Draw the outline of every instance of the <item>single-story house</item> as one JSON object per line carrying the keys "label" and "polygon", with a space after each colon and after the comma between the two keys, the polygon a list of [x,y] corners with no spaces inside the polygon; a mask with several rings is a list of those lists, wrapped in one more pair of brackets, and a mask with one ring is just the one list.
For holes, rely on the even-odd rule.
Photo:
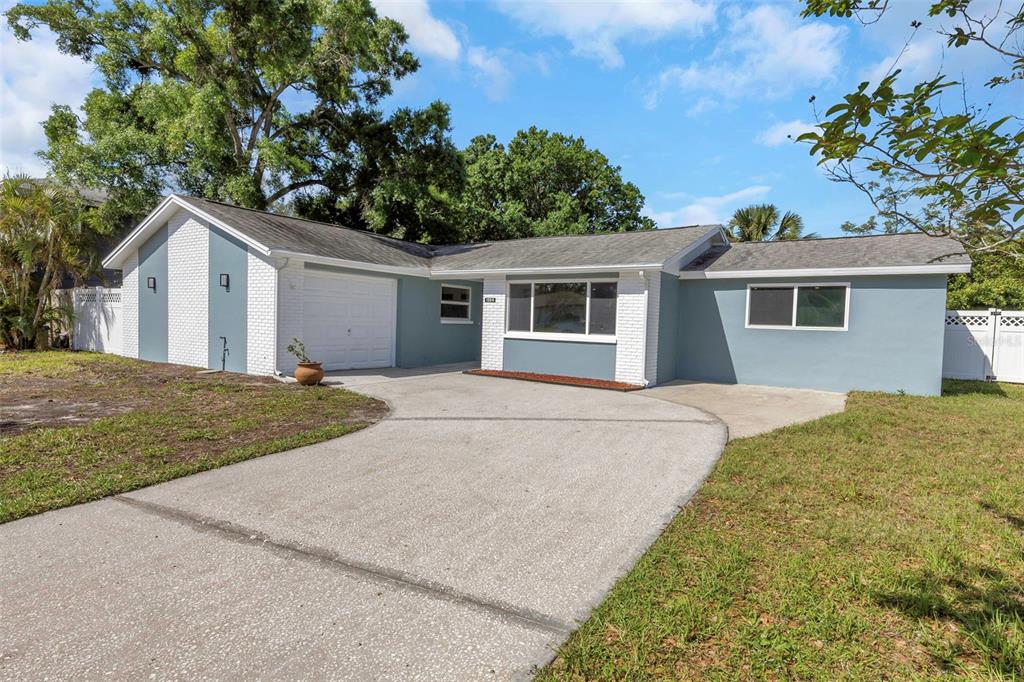
{"label": "single-story house", "polygon": [[478,361],[483,369],[528,372],[610,380],[644,386],[680,379],[839,390],[865,389],[936,395],[940,391],[947,274],[970,271],[970,260],[954,240],[909,234],[731,244],[720,225],[707,225],[641,232],[534,238],[468,245],[428,246],[341,227],[174,194],[163,201],[106,259],[104,266],[123,270],[123,353],[132,357],[257,374],[290,373],[295,361],[286,348],[297,337],[327,370],[416,366]]}

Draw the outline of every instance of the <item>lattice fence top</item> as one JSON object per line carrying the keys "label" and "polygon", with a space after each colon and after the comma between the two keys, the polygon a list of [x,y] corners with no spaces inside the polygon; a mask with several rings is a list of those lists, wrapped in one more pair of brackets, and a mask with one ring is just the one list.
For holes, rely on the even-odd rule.
{"label": "lattice fence top", "polygon": [[988,313],[978,314],[947,312],[945,319],[945,323],[947,327],[965,327],[969,328],[976,327],[987,327],[989,324],[990,316]]}
{"label": "lattice fence top", "polygon": [[81,303],[120,303],[122,294],[120,289],[88,288],[80,288],[74,290],[74,295],[76,302]]}
{"label": "lattice fence top", "polygon": [[1015,328],[1024,330],[1024,313],[1012,314],[1007,314],[1005,313],[1000,316],[999,325],[1003,328]]}

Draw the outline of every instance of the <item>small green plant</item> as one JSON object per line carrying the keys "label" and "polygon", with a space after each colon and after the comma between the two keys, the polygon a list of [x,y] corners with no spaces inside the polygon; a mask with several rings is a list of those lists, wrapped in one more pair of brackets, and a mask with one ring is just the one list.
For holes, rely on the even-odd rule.
{"label": "small green plant", "polygon": [[299,339],[293,336],[292,343],[287,346],[287,351],[296,357],[300,363],[308,363],[313,362],[308,355],[304,343]]}

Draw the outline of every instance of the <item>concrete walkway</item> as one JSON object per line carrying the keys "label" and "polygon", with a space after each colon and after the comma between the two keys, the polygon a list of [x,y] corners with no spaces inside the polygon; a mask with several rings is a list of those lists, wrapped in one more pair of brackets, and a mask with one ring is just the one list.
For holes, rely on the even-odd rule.
{"label": "concrete walkway", "polygon": [[724,447],[725,427],[704,412],[651,397],[447,373],[372,379],[364,372],[360,389],[389,401],[393,414],[378,425],[340,439],[250,461],[92,503],[0,525],[0,679],[125,678],[507,679],[526,676],[549,659],[555,648],[637,558],[699,486]]}
{"label": "concrete walkway", "polygon": [[802,423],[845,410],[846,394],[814,390],[760,386],[719,384],[680,380],[657,386],[644,392],[648,396],[675,403],[700,408],[713,414],[725,422],[728,427],[730,440],[764,433],[792,424]]}

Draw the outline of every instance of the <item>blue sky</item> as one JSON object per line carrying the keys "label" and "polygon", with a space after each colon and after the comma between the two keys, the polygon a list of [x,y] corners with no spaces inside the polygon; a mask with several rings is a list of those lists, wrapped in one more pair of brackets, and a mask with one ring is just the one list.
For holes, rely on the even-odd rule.
{"label": "blue sky", "polygon": [[[945,50],[934,21],[926,24],[908,45],[910,19],[924,16],[926,5],[915,0],[899,1],[880,23],[866,28],[853,21],[800,18],[797,2],[736,2],[709,0],[649,1],[633,3],[531,0],[521,2],[374,0],[379,12],[403,21],[422,68],[398,84],[387,106],[422,106],[437,98],[451,104],[454,142],[462,146],[477,134],[494,133],[502,142],[531,125],[583,137],[590,147],[601,149],[646,196],[646,210],[661,226],[724,221],[740,206],[765,200],[804,216],[807,230],[835,236],[844,220],[862,221],[872,214],[868,203],[854,188],[828,182],[804,146],[787,141],[786,134],[805,131],[814,119],[808,96],[827,108],[865,79],[878,79],[898,57],[909,82],[932,76],[940,66],[970,82],[969,97],[992,97],[981,85],[994,67],[990,57],[975,49]],[[37,173],[41,167],[32,153],[44,143],[39,125],[53,102],[79,104],[94,80],[90,66],[58,54],[49,35],[19,45],[5,29],[0,38],[4,77],[0,85],[0,166]]]}

